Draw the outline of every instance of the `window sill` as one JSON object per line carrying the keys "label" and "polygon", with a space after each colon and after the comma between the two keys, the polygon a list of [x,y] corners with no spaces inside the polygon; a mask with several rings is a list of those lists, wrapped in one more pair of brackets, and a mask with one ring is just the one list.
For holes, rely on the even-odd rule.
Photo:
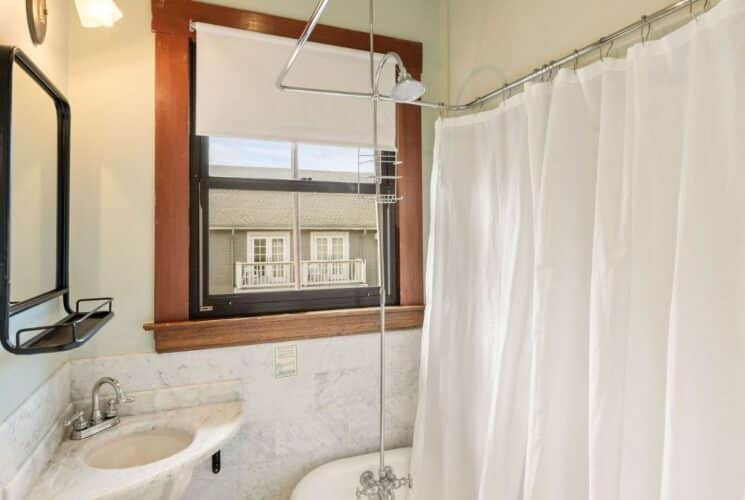
{"label": "window sill", "polygon": [[[379,319],[378,308],[360,308],[248,317],[238,318],[151,323],[142,326],[145,330],[154,332],[156,351],[160,353],[298,340],[370,333],[379,331]],[[387,318],[386,324],[389,330],[397,330],[422,327],[424,308],[423,304],[414,306],[391,306],[386,308]]]}

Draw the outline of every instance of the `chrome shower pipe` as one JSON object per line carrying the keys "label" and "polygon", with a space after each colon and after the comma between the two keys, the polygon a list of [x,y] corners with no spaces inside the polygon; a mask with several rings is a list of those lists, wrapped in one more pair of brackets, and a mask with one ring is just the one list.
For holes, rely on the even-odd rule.
{"label": "chrome shower pipe", "polygon": [[[379,180],[375,185],[376,209],[377,253],[378,269],[379,305],[380,330],[379,345],[380,352],[379,362],[379,478],[383,478],[385,467],[385,413],[384,409],[385,397],[386,375],[385,335],[386,331],[386,288],[384,266],[384,241],[382,234],[386,205],[379,202],[381,191],[381,184]],[[379,77],[376,77],[374,42],[374,0],[369,0],[369,64],[372,111],[373,117],[372,121],[374,173],[380,180],[383,174],[378,145],[378,105],[379,101],[377,97]]]}
{"label": "chrome shower pipe", "polygon": [[[399,54],[395,52],[387,52],[381,59],[374,71],[374,76],[372,82],[373,94],[380,97],[379,90],[380,81],[385,63],[391,58],[395,59],[398,66],[403,70],[405,66]],[[371,48],[373,42],[371,37]],[[375,53],[371,51],[371,56]],[[374,59],[372,62],[374,65]]]}
{"label": "chrome shower pipe", "polygon": [[[545,76],[565,65],[592,53],[598,53],[602,57],[601,50],[613,42],[636,32],[642,33],[644,29],[648,29],[652,23],[659,21],[684,9],[693,9],[694,5],[704,2],[704,10],[709,4],[711,0],[679,0],[653,13],[641,17],[641,19],[545,65],[538,69],[470,101],[463,104],[451,104],[422,101],[405,102],[396,100],[388,95],[381,95],[377,98],[382,101],[399,103],[454,112],[467,111],[478,108],[499,97],[506,95],[527,83]],[[327,5],[330,0],[320,0],[315,9],[296,45],[287,63],[277,78],[277,87],[283,90],[337,96],[375,99],[374,93],[344,91],[338,90],[286,85],[284,81],[303,47],[310,37]]]}

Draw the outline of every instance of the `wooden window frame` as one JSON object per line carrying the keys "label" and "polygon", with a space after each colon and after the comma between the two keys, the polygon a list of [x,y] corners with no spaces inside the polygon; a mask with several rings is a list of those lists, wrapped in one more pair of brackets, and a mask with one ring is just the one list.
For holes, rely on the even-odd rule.
{"label": "wooden window frame", "polygon": [[[376,308],[350,309],[211,320],[189,320],[190,218],[189,208],[190,190],[189,176],[190,108],[190,42],[194,37],[190,22],[201,22],[297,39],[305,26],[306,21],[287,18],[188,0],[152,0],[152,30],[155,35],[155,202],[154,322],[145,325],[146,330],[154,331],[156,351],[161,352],[372,332],[379,330]],[[421,326],[423,311],[422,184],[421,111],[420,107],[398,104],[396,108],[396,136],[399,158],[406,167],[398,188],[403,199],[398,205],[396,225],[398,252],[399,306],[389,307],[387,325],[389,329],[413,328]],[[401,56],[409,72],[420,79],[422,70],[422,43],[375,34],[376,52],[395,51]],[[310,39],[315,42],[368,51],[368,33],[319,24]]]}

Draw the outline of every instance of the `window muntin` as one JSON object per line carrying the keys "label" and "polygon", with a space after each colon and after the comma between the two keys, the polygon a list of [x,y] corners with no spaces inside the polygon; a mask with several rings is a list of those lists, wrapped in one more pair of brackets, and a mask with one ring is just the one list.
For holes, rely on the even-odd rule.
{"label": "window muntin", "polygon": [[252,249],[253,255],[251,261],[254,262],[267,262],[266,253],[267,252],[266,245],[266,238],[256,238],[252,240],[253,244]]}

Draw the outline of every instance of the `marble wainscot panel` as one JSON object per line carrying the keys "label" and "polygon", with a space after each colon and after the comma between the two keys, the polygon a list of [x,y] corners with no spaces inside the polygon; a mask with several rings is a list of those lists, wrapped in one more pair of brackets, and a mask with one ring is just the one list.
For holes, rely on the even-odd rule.
{"label": "marble wainscot panel", "polygon": [[[68,432],[63,423],[65,417],[80,409],[90,412],[91,388],[96,379],[81,381],[80,386],[89,385],[78,401],[71,401],[71,363],[65,363],[14,412],[0,426],[0,500],[25,500],[48,468],[54,456],[60,452],[60,444],[65,442]],[[168,387],[164,386],[149,390],[129,392],[135,398],[135,402],[121,406],[120,412],[122,416],[140,415],[208,405],[236,403],[241,399],[241,380],[222,380],[217,382]],[[108,387],[101,390],[101,401],[114,393],[107,393]]]}
{"label": "marble wainscot panel", "polygon": [[[147,390],[133,391],[124,388],[126,395],[133,397],[134,401],[120,405],[119,416],[129,416],[146,414],[220,403],[235,402],[241,400],[241,380],[226,380],[209,383],[185,385],[170,387],[161,387]],[[89,415],[92,402],[90,387],[88,392],[84,394],[74,394],[84,398],[74,400],[73,405],[76,411],[82,410]],[[114,396],[113,390],[107,385],[101,388],[100,393],[101,404]],[[97,379],[89,381],[91,386]]]}
{"label": "marble wainscot panel", "polygon": [[[182,387],[221,381],[238,381],[242,402],[242,424],[237,434],[222,450],[222,472],[213,475],[209,459],[198,465],[184,499],[189,500],[286,500],[301,477],[316,466],[336,459],[376,451],[378,439],[378,374],[379,339],[377,335],[358,335],[353,336],[165,354],[136,354],[76,360],[71,363],[71,381],[72,400],[83,404],[89,396],[91,384],[101,376],[111,376],[119,379],[125,391],[134,392],[138,401],[152,390],[177,401],[194,396],[181,394]],[[392,448],[411,445],[415,413],[420,339],[420,330],[389,332],[387,346],[388,380],[386,401],[387,429],[387,446]],[[297,346],[297,375],[275,378],[275,348]],[[358,478],[351,478],[352,489]]]}
{"label": "marble wainscot panel", "polygon": [[19,408],[0,424],[0,499],[5,500],[21,500],[25,498],[42,472],[46,467],[48,462],[63,439],[64,432],[63,419],[71,410],[70,395],[70,364],[64,364],[31,395],[24,402]]}
{"label": "marble wainscot panel", "polygon": [[[27,500],[84,500],[88,499],[109,500],[150,500],[179,499],[188,486],[194,465],[208,458],[233,437],[240,425],[240,402],[230,402],[162,411],[152,414],[124,417],[119,425],[84,440],[66,440],[58,447],[46,471],[41,475]],[[165,440],[164,451],[159,452],[156,446],[138,453],[124,452],[117,456],[122,440],[126,440],[139,433],[143,433],[149,441]],[[154,454],[163,453],[155,460]],[[139,444],[138,449],[149,447]]]}

